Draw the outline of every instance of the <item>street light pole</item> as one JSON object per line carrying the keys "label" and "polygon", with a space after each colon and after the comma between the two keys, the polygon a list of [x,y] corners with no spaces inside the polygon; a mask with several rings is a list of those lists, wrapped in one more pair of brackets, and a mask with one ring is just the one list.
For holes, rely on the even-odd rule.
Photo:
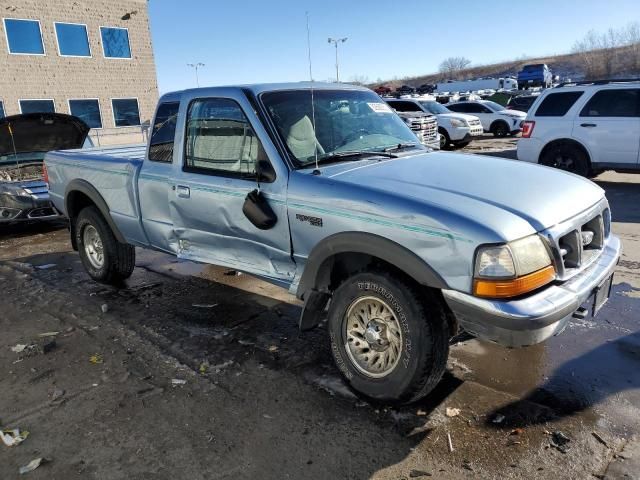
{"label": "street light pole", "polygon": [[339,43],[343,43],[347,41],[348,37],[338,38],[333,38],[329,37],[328,39],[328,43],[333,43],[335,47],[335,56],[336,78],[336,82],[339,83],[339,71],[338,50],[338,45]]}
{"label": "street light pole", "polygon": [[195,69],[195,71],[197,86],[200,87],[198,72],[199,68],[206,66],[204,65],[206,64],[202,63],[199,62],[194,64],[192,63],[188,63],[187,65]]}

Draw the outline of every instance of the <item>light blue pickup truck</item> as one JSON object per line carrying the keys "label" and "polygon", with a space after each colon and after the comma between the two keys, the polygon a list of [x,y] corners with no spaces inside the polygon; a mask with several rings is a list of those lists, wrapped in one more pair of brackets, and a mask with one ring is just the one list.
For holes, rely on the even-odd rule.
{"label": "light blue pickup truck", "polygon": [[411,130],[377,95],[365,88],[336,84],[300,83],[194,89],[162,96],[152,126],[149,145],[47,153],[45,161],[52,203],[70,219],[71,238],[89,275],[98,282],[118,283],[130,276],[135,266],[135,247],[150,248],[190,260],[231,267],[280,285],[304,301],[299,326],[304,330],[315,327],[327,318],[331,347],[337,366],[353,389],[372,400],[399,404],[414,401],[433,389],[445,370],[449,340],[461,327],[476,336],[510,347],[535,344],[561,332],[572,316],[595,315],[606,302],[621,248],[619,239],[612,234],[610,210],[602,189],[586,179],[550,168],[491,157],[433,152],[420,145]]}

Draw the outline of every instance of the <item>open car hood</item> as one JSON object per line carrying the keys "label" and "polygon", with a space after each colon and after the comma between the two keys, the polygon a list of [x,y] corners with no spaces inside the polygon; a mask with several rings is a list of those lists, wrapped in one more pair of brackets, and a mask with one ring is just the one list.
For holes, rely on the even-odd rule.
{"label": "open car hood", "polygon": [[82,148],[90,129],[81,119],[70,115],[55,113],[33,113],[6,117],[0,120],[0,156],[9,156],[15,153],[20,154]]}

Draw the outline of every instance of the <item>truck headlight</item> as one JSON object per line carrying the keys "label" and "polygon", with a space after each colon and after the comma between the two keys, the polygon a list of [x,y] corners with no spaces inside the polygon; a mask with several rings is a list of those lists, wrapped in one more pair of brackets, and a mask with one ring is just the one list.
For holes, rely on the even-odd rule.
{"label": "truck headlight", "polygon": [[466,121],[458,119],[451,119],[451,126],[454,127],[466,127],[467,125]]}
{"label": "truck headlight", "polygon": [[503,245],[480,246],[476,254],[473,292],[477,297],[504,298],[517,296],[534,290],[554,280],[556,275],[549,253],[542,240],[537,234]]}

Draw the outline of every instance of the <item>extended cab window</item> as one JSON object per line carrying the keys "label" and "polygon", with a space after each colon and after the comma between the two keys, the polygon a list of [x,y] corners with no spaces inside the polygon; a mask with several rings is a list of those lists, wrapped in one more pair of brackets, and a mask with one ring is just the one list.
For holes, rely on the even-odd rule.
{"label": "extended cab window", "polygon": [[583,109],[580,115],[582,117],[636,117],[640,116],[640,89],[612,89],[610,90],[602,90],[594,94]]}
{"label": "extended cab window", "polygon": [[412,102],[404,101],[396,101],[394,102],[390,102],[390,106],[399,112],[420,112],[422,111],[418,105]]}
{"label": "extended cab window", "polygon": [[537,109],[535,116],[560,117],[565,115],[568,111],[582,95],[583,91],[575,91],[571,92],[566,92],[552,93],[545,97]]}
{"label": "extended cab window", "polygon": [[174,144],[177,118],[179,107],[179,102],[169,102],[160,104],[157,111],[151,135],[149,150],[149,160],[160,162],[172,163]]}
{"label": "extended cab window", "polygon": [[188,110],[186,130],[185,157],[184,170],[226,176],[251,177],[255,176],[255,165],[258,159],[266,159],[266,155],[260,142],[240,106],[234,100],[218,98],[199,99],[192,102]]}

